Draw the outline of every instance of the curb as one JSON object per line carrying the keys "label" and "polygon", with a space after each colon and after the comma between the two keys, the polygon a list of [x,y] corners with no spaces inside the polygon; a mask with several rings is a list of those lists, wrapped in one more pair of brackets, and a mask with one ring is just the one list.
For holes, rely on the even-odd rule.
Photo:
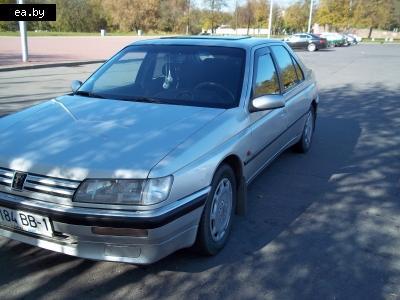
{"label": "curb", "polygon": [[49,63],[45,64],[25,65],[6,67],[0,67],[0,72],[13,71],[21,70],[38,69],[55,67],[72,66],[86,65],[89,64],[103,63],[107,60],[95,60],[91,61],[81,61],[65,62]]}

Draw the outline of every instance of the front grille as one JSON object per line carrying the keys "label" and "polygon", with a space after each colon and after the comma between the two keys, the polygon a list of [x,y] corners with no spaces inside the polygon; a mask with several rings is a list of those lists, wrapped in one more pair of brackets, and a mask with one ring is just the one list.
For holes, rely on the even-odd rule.
{"label": "front grille", "polygon": [[15,171],[10,169],[0,168],[0,191],[28,197],[39,200],[63,204],[71,204],[73,196],[81,181],[57,178],[35,174],[28,173],[22,190],[18,191],[11,188]]}
{"label": "front grille", "polygon": [[13,171],[1,168],[0,169],[0,185],[7,186],[11,186],[14,174],[14,172]]}

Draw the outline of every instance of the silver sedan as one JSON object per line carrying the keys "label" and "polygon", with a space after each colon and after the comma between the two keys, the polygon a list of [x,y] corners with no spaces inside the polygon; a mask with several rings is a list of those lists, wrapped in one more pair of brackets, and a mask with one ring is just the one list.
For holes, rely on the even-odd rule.
{"label": "silver sedan", "polygon": [[219,252],[227,242],[235,214],[244,214],[246,209],[246,187],[274,158],[291,146],[302,152],[308,152],[312,141],[318,104],[317,86],[313,74],[283,42],[245,37],[211,37],[166,38],[141,41],[125,47],[102,66],[84,83],[76,81],[71,85],[74,92],[0,119],[0,235],[39,247],[83,258],[143,264],[152,263],[179,249],[193,246],[202,254],[213,255]]}

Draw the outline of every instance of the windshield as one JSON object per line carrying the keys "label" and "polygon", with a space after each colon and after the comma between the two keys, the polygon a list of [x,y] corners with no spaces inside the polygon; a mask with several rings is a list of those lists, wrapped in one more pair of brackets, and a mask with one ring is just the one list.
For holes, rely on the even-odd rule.
{"label": "windshield", "polygon": [[224,108],[230,108],[238,106],[242,89],[245,55],[244,49],[223,47],[161,45],[128,46],[105,64],[82,85],[76,93],[85,96],[145,102]]}

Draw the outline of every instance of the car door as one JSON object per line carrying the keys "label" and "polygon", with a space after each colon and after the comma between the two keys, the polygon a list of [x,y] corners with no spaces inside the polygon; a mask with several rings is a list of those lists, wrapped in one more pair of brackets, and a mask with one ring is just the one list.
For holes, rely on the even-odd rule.
{"label": "car door", "polygon": [[309,44],[313,42],[315,43],[316,42],[314,38],[312,38],[314,37],[310,35],[306,35],[307,43],[307,47],[308,45]]}
{"label": "car door", "polygon": [[301,48],[307,48],[307,47],[309,43],[309,39],[308,35],[303,34],[301,35],[300,36],[300,44]]}
{"label": "car door", "polygon": [[299,36],[294,34],[295,35],[290,36],[287,41],[287,43],[290,47],[294,49],[297,48],[298,48],[299,44]]}
{"label": "car door", "polygon": [[[287,127],[287,120],[285,107],[276,109],[254,112],[250,113],[251,131],[251,144],[248,158],[244,163],[248,172],[250,180],[256,176],[269,161],[277,155],[285,144],[282,135],[285,131]],[[270,53],[269,48],[265,47],[255,51],[253,69],[253,73],[251,99],[270,94],[275,95],[281,94],[281,88],[277,68]]]}
{"label": "car door", "polygon": [[310,35],[307,35],[308,44],[313,43],[317,46],[318,50],[320,47],[319,47],[320,45],[320,39],[318,37]]}
{"label": "car door", "polygon": [[302,131],[303,127],[303,119],[306,113],[308,112],[311,101],[307,101],[310,96],[311,91],[311,87],[306,84],[303,71],[296,59],[283,45],[272,45],[270,48],[279,70],[280,78],[282,85],[282,91],[284,98],[288,124],[288,131],[287,131],[289,139],[295,140]]}

